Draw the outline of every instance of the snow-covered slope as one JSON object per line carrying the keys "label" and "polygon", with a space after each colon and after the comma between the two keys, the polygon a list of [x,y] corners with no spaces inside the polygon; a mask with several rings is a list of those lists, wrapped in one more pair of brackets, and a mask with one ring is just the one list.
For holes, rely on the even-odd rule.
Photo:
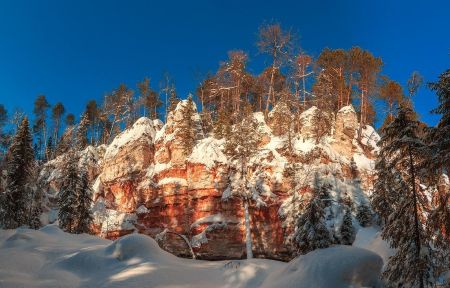
{"label": "snow-covered slope", "polygon": [[0,230],[0,287],[10,288],[23,287],[40,287],[44,288],[63,287],[156,287],[222,287],[226,288],[257,287],[376,287],[377,281],[382,264],[381,258],[370,251],[358,248],[338,246],[313,252],[295,259],[289,263],[258,259],[249,260],[215,261],[211,262],[178,258],[162,250],[154,240],[146,235],[134,234],[125,236],[113,242],[87,235],[76,235],[64,233],[55,226],[47,226],[38,231],[26,229],[8,230]]}

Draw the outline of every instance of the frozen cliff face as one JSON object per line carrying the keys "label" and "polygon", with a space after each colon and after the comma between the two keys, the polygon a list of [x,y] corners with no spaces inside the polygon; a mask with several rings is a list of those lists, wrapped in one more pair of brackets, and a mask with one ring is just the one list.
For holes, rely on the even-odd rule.
{"label": "frozen cliff face", "polygon": [[[170,113],[166,124],[144,118],[139,119],[134,125],[122,133],[106,148],[97,148],[97,164],[92,164],[99,176],[93,177],[95,227],[99,234],[109,238],[113,238],[136,231],[155,237],[163,248],[177,255],[190,256],[190,245],[199,258],[208,259],[240,258],[245,256],[245,240],[244,215],[242,199],[236,196],[239,185],[239,169],[223,154],[225,140],[204,136],[198,114],[193,115],[197,129],[197,143],[190,155],[185,155],[178,136],[186,101],[181,101],[174,111]],[[301,132],[289,138],[284,131],[274,131],[276,125],[269,116],[267,125],[263,113],[254,113],[261,139],[256,155],[251,159],[247,178],[251,193],[250,210],[254,256],[286,260],[292,258],[291,238],[294,228],[295,219],[299,212],[301,199],[309,195],[314,174],[318,171],[322,181],[327,182],[332,186],[331,194],[337,201],[346,195],[352,197],[356,205],[366,202],[371,189],[376,145],[379,137],[371,126],[364,127],[361,141],[357,139],[357,118],[353,107],[347,106],[337,113],[332,131],[318,145],[311,137],[311,115],[317,111],[316,107],[307,110],[299,117],[303,121]],[[343,212],[339,205],[334,205],[332,209],[334,217],[327,222],[330,230],[337,231]],[[58,166],[49,162],[44,178],[57,179]],[[358,170],[359,179],[355,179],[351,169],[352,158]]]}

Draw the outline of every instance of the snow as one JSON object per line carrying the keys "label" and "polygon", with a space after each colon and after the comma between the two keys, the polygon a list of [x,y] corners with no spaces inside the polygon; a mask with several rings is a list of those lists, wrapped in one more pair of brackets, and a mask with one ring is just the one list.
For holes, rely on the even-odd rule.
{"label": "snow", "polygon": [[262,287],[304,287],[325,288],[332,287],[336,288],[353,287],[378,287],[380,283],[378,278],[382,269],[383,261],[377,254],[364,249],[347,246],[338,245],[333,247],[313,251],[303,256],[300,256],[290,262],[283,268],[276,272],[271,274],[263,283]]}
{"label": "snow", "polygon": [[361,227],[358,231],[356,235],[355,242],[354,240],[353,246],[363,248],[371,251],[381,256],[381,257],[386,265],[390,256],[394,255],[394,250],[390,248],[388,243],[381,238],[381,233],[379,228],[375,227],[367,227],[365,228]]}
{"label": "snow", "polygon": [[106,150],[104,158],[107,159],[114,157],[120,150],[121,148],[129,143],[142,139],[146,140],[148,144],[152,143],[156,133],[155,129],[153,125],[153,121],[145,117],[141,117],[135,122],[131,128],[125,130],[117,136],[113,140]]}
{"label": "snow", "polygon": [[356,113],[354,109],[353,105],[348,105],[343,107],[337,112],[340,113],[344,114],[349,113],[353,113],[357,114]]}
{"label": "snow", "polygon": [[215,214],[206,216],[199,219],[194,222],[191,226],[191,228],[193,228],[197,226],[202,224],[217,223],[239,223],[239,220],[237,219],[227,218],[223,216],[223,215],[219,213],[220,214]]}
{"label": "snow", "polygon": [[212,137],[208,137],[199,141],[194,148],[191,154],[187,160],[192,163],[198,163],[203,164],[209,169],[215,167],[217,163],[223,164],[227,162],[227,159],[223,152],[223,146],[226,140],[218,140]]}
{"label": "snow", "polygon": [[135,233],[120,238],[114,242],[85,234],[77,235],[65,233],[54,225],[49,225],[39,230],[22,229],[12,230],[0,230],[0,286],[5,288],[20,287],[40,287],[44,288],[65,287],[156,287],[164,288],[173,287],[220,287],[227,288],[285,287],[376,287],[382,263],[381,258],[369,250],[347,246],[338,246],[317,250],[286,263],[264,259],[213,261],[204,261],[179,258],[160,249],[156,241],[145,235]]}
{"label": "snow", "polygon": [[293,146],[296,151],[299,151],[303,153],[307,153],[314,149],[314,148],[318,146],[315,144],[315,140],[311,139],[307,139],[300,137],[294,139],[294,142]]}
{"label": "snow", "polygon": [[105,198],[99,197],[92,208],[94,223],[101,226],[101,232],[104,233],[115,230],[135,230],[135,224],[137,220],[137,217],[135,213],[128,213],[106,208]]}
{"label": "snow", "polygon": [[365,125],[362,130],[362,134],[361,141],[362,144],[370,147],[374,149],[374,151],[378,152],[379,150],[377,144],[381,137],[379,135],[373,127],[369,125]]}
{"label": "snow", "polygon": [[361,171],[365,170],[370,171],[374,170],[375,166],[375,161],[368,158],[365,155],[361,153],[355,153],[353,156],[353,158],[359,171]]}

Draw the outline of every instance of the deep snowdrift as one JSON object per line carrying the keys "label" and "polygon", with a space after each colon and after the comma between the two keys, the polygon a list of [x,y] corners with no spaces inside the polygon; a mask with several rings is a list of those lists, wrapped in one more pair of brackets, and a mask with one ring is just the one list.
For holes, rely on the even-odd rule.
{"label": "deep snowdrift", "polygon": [[87,235],[72,235],[63,232],[51,224],[38,231],[26,229],[8,230],[0,230],[0,287],[155,287],[328,287],[348,287],[375,286],[383,263],[380,257],[368,250],[347,246],[336,246],[326,249],[318,250],[295,259],[288,263],[260,259],[211,262],[178,258],[162,250],[152,238],[139,234],[132,234],[121,238],[114,242]]}

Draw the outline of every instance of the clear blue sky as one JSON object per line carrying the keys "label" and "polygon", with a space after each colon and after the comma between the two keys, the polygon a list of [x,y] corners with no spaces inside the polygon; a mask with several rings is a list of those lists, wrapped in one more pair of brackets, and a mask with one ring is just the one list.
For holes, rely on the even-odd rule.
{"label": "clear blue sky", "polygon": [[[264,57],[258,55],[255,44],[258,27],[265,21],[276,20],[287,28],[291,28],[300,35],[300,44],[305,51],[316,57],[324,47],[337,48],[347,48],[358,45],[383,58],[385,64],[383,72],[403,84],[413,70],[418,70],[427,81],[434,81],[441,72],[450,67],[450,2],[445,0],[439,1],[319,1],[159,1],[127,1],[45,0],[37,1],[5,0],[0,2],[0,100],[11,112],[14,107],[21,107],[28,113],[32,112],[33,101],[38,94],[45,94],[52,105],[61,99],[69,111],[78,116],[89,99],[98,99],[122,82],[132,86],[146,75],[158,81],[163,71],[169,71],[175,79],[180,96],[184,97],[189,92],[193,92],[199,80],[196,76],[196,72],[214,71],[229,49],[243,49],[250,54],[250,71],[258,73],[264,64]],[[428,113],[436,104],[436,96],[423,87],[416,99],[416,108],[428,124],[435,124],[438,118]]]}

